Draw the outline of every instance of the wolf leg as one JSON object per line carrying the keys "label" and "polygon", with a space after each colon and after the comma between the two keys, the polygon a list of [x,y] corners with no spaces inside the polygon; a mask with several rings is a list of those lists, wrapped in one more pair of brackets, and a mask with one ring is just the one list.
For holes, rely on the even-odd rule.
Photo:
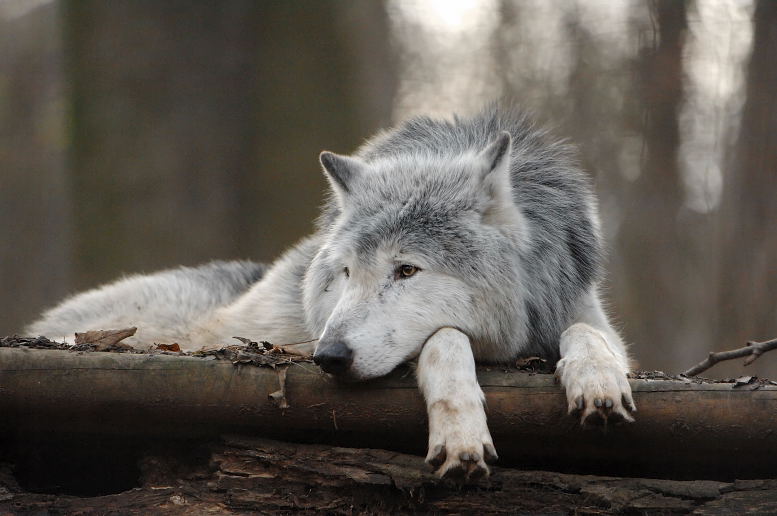
{"label": "wolf leg", "polygon": [[456,329],[443,327],[427,340],[418,359],[417,374],[420,389],[426,401],[429,425],[429,446],[426,461],[435,468],[438,476],[473,478],[490,474],[486,463],[498,459],[488,428],[484,408],[484,395],[477,381],[474,359],[468,337]]}
{"label": "wolf leg", "polygon": [[611,416],[631,422],[634,420],[630,413],[636,411],[626,374],[629,370],[629,360],[623,343],[616,331],[612,328],[608,321],[596,292],[593,289],[583,301],[576,322],[561,334],[560,345],[561,359],[558,363],[556,373],[565,389],[570,413],[580,413],[581,423],[600,417],[606,422]]}

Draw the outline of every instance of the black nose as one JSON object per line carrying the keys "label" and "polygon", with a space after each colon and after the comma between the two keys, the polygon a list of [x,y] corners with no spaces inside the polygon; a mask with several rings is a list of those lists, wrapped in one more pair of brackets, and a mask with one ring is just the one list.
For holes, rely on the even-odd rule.
{"label": "black nose", "polygon": [[349,346],[342,340],[337,340],[323,346],[319,342],[319,347],[313,357],[314,362],[322,368],[326,372],[336,375],[341,375],[347,371],[353,361],[353,352]]}

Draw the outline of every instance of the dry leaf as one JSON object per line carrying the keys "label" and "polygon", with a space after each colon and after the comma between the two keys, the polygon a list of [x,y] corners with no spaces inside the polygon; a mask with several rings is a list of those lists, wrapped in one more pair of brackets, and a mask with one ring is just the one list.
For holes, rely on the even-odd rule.
{"label": "dry leaf", "polygon": [[81,333],[75,333],[75,345],[93,345],[95,351],[105,351],[111,349],[134,349],[129,345],[124,343],[120,343],[120,341],[134,335],[138,331],[136,327],[117,330],[94,330]]}
{"label": "dry leaf", "polygon": [[752,376],[743,376],[736,379],[734,387],[737,387],[749,384],[755,381],[756,377]]}
{"label": "dry leaf", "polygon": [[156,349],[158,350],[174,352],[181,352],[181,349],[178,343],[175,343],[171,344],[156,344]]}

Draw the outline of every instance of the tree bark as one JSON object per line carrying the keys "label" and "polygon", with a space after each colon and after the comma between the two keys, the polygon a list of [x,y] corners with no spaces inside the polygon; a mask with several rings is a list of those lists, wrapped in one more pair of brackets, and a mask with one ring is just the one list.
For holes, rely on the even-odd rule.
{"label": "tree bark", "polygon": [[[385,378],[360,384],[343,384],[320,372],[312,363],[300,362],[286,366],[283,390],[277,370],[185,356],[33,350],[21,348],[0,348],[0,434],[19,447],[52,434],[113,436],[137,439],[210,439],[224,432],[240,432],[299,441],[374,447],[421,454],[425,451],[427,433],[425,408],[412,374],[404,368]],[[635,424],[584,429],[566,413],[564,394],[551,375],[483,368],[478,376],[487,399],[489,425],[502,465],[519,465],[590,473],[683,478],[753,478],[772,475],[777,458],[777,436],[772,428],[777,409],[777,387],[767,382],[714,383],[644,378],[630,380],[639,412]],[[279,408],[285,400],[289,408]]]}
{"label": "tree bark", "polygon": [[774,237],[774,222],[777,218],[777,205],[774,201],[774,193],[777,186],[777,67],[773,66],[777,58],[777,3],[767,0],[758,0],[753,17],[753,45],[747,72],[746,99],[742,114],[741,126],[729,170],[724,176],[724,187],[720,218],[724,245],[720,252],[722,264],[718,281],[721,286],[719,309],[716,320],[720,342],[741,342],[751,339],[760,340],[770,338],[775,326],[775,315],[777,308],[777,241]]}
{"label": "tree bark", "polygon": [[503,513],[556,514],[765,514],[777,511],[777,480],[738,481],[729,483],[706,480],[686,481],[606,477],[494,468],[492,476],[476,485],[462,486],[436,479],[425,467],[420,457],[373,449],[336,448],[323,445],[299,445],[262,439],[228,436],[222,442],[211,447],[207,463],[183,468],[174,456],[146,456],[143,460],[141,483],[139,487],[116,494],[93,497],[57,496],[24,492],[10,476],[0,474],[0,513],[18,513],[139,514],[243,514],[251,511],[344,514],[450,513],[497,514]]}

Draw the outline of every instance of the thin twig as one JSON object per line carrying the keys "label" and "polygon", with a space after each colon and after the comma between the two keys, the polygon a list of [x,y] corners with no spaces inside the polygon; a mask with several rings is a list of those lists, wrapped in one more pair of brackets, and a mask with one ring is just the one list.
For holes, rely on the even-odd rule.
{"label": "thin twig", "polygon": [[278,344],[275,346],[279,347],[283,348],[283,347],[299,345],[309,343],[315,342],[319,340],[318,338],[314,338],[309,340],[297,342],[282,344]]}
{"label": "thin twig", "polygon": [[316,338],[309,340],[291,343],[274,345],[274,347],[280,350],[284,353],[292,355],[299,356],[305,358],[310,358],[312,357],[311,353],[294,349],[291,347],[300,345],[307,344],[320,340]]}
{"label": "thin twig", "polygon": [[709,356],[703,361],[692,367],[683,373],[684,376],[694,376],[710,368],[719,362],[743,357],[747,357],[743,365],[748,365],[755,361],[760,355],[773,349],[777,349],[777,338],[762,342],[748,341],[745,347],[723,352],[710,352]]}
{"label": "thin twig", "polygon": [[298,361],[290,361],[289,364],[290,365],[299,367],[308,372],[312,373],[319,372],[323,372],[317,366],[315,369],[304,366],[302,362]]}
{"label": "thin twig", "polygon": [[311,358],[312,356],[311,354],[306,352],[293,349],[291,349],[284,347],[276,346],[272,349],[282,352],[281,353],[290,355],[297,356],[304,358]]}

